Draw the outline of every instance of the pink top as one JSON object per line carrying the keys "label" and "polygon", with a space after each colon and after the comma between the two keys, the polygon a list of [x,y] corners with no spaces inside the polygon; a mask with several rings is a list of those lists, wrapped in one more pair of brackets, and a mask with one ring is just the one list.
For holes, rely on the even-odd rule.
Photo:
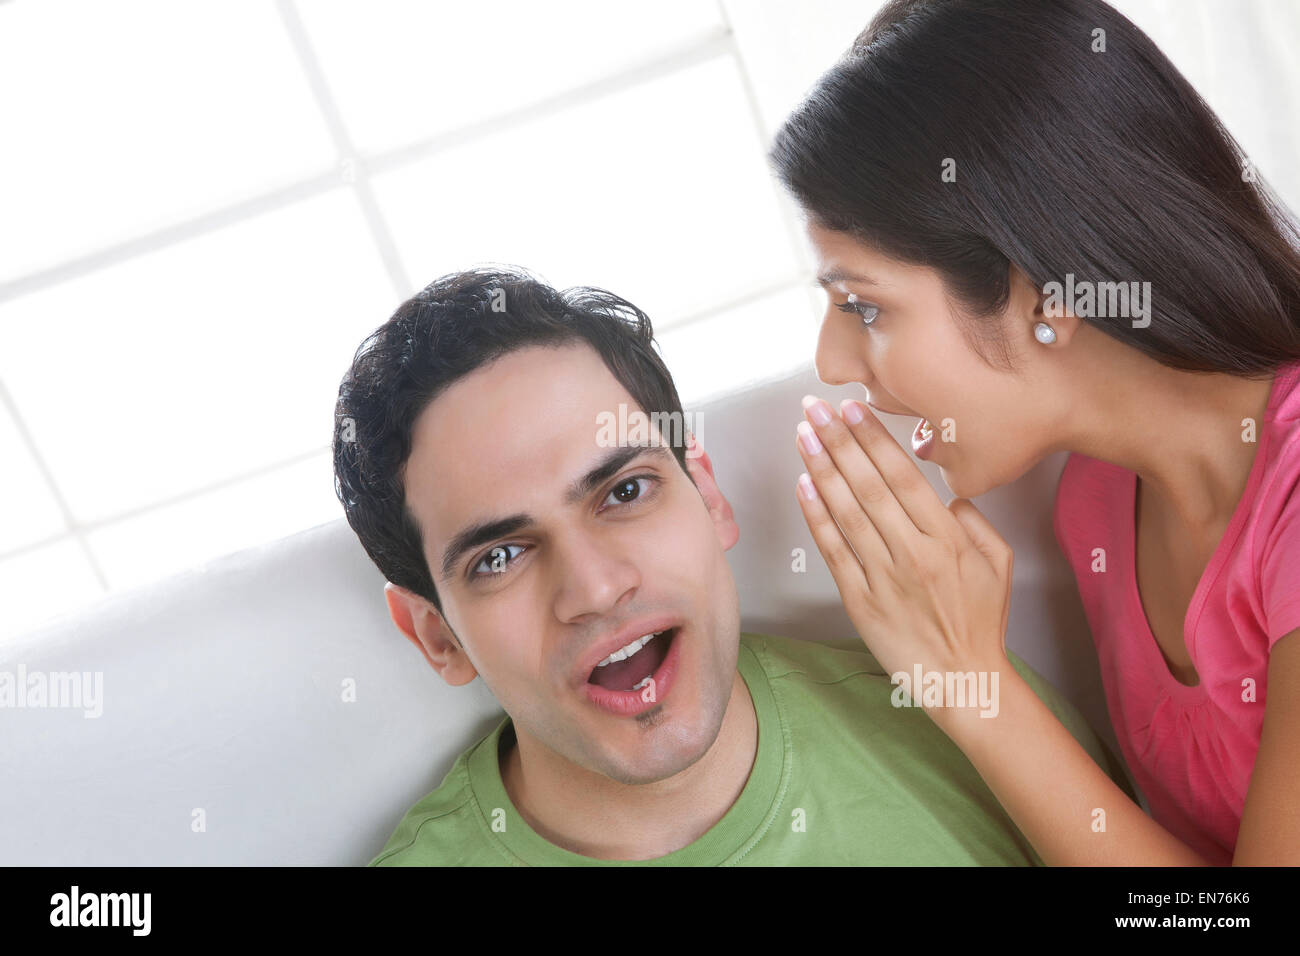
{"label": "pink top", "polygon": [[[1184,623],[1185,645],[1201,682],[1189,687],[1174,679],[1150,630],[1137,587],[1135,540],[1136,473],[1078,453],[1070,454],[1060,480],[1054,513],[1055,536],[1074,572],[1097,649],[1109,713],[1124,756],[1158,823],[1214,864],[1230,864],[1261,734],[1266,699],[1268,658],[1275,641],[1300,626],[1300,464],[1300,364],[1285,365],[1275,377],[1264,422],[1257,429],[1258,448],[1245,491],[1193,595]],[[1104,549],[1104,572],[1095,549]]]}

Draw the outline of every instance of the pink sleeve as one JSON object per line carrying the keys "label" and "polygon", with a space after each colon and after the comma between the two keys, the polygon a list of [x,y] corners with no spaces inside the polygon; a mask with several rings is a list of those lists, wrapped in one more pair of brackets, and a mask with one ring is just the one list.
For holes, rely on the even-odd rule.
{"label": "pink sleeve", "polygon": [[1053,529],[1058,548],[1068,561],[1070,557],[1068,547],[1062,532],[1062,512],[1068,500],[1067,475],[1074,454],[1069,454],[1067,458],[1059,479],[1052,510],[1053,516]]}
{"label": "pink sleeve", "polygon": [[1277,520],[1267,535],[1262,552],[1261,571],[1261,590],[1269,650],[1283,636],[1300,627],[1300,486],[1300,474],[1279,475],[1274,494],[1283,496]]}

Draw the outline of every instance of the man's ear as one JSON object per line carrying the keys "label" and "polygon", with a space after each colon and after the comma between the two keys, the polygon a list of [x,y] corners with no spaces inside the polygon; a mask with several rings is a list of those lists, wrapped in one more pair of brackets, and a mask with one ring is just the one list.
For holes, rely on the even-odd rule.
{"label": "man's ear", "polygon": [[688,433],[685,459],[688,471],[699,491],[710,515],[724,550],[728,550],[736,544],[740,530],[734,518],[732,507],[717,486],[711,461],[708,455],[692,434]]}
{"label": "man's ear", "polygon": [[408,589],[386,582],[385,595],[392,619],[396,626],[423,654],[437,673],[452,687],[467,684],[477,676],[477,671],[444,618],[428,601]]}

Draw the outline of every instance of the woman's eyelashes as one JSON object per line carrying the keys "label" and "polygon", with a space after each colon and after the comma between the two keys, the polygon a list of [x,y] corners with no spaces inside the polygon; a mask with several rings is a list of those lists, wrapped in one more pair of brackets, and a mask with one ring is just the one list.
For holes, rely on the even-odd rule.
{"label": "woman's eyelashes", "polygon": [[[621,479],[612,487],[603,500],[610,507],[620,510],[636,506],[639,502],[651,500],[657,490],[658,476],[645,474]],[[504,573],[528,547],[518,544],[500,544],[492,547],[471,569],[471,578],[485,578],[490,575]],[[656,486],[648,495],[643,490],[643,484],[648,482]],[[518,553],[511,554],[512,549]]]}
{"label": "woman's eyelashes", "polygon": [[864,326],[870,326],[875,322],[880,310],[878,306],[858,299],[856,295],[850,294],[846,303],[837,305],[836,308],[843,312],[860,315]]}

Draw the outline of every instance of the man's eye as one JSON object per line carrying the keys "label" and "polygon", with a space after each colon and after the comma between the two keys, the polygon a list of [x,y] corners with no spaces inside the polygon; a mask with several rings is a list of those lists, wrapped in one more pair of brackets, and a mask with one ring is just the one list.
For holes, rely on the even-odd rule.
{"label": "man's eye", "polygon": [[525,549],[518,545],[499,545],[492,548],[480,561],[473,570],[474,574],[486,574],[502,573],[508,569],[510,563],[513,559],[510,552],[512,548],[521,553]]}
{"label": "man's eye", "polygon": [[653,480],[652,476],[636,476],[622,480],[612,488],[606,501],[614,506],[629,504],[640,498],[643,493],[642,482]]}

